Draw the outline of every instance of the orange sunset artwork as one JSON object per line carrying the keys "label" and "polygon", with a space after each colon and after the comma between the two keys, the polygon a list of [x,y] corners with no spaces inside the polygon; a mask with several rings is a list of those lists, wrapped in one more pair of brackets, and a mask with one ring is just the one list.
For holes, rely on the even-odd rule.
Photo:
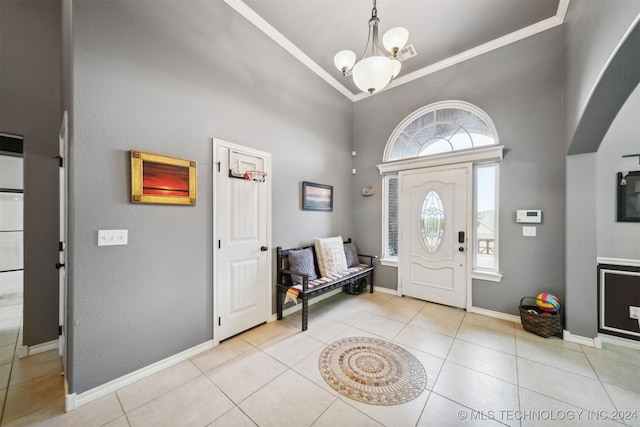
{"label": "orange sunset artwork", "polygon": [[143,173],[143,195],[178,196],[189,196],[189,168],[180,166],[151,162],[143,161],[142,167]]}

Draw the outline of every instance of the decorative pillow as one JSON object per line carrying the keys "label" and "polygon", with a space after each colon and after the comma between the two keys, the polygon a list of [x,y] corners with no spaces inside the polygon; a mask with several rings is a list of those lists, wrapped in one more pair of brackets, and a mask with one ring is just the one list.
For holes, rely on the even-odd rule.
{"label": "decorative pillow", "polygon": [[321,276],[326,277],[332,274],[344,271],[348,268],[347,265],[342,236],[336,236],[338,237],[324,238],[315,238],[315,247],[318,260],[318,264]]}
{"label": "decorative pillow", "polygon": [[[309,275],[308,281],[318,278],[317,277],[314,264],[314,256],[312,250],[309,248],[293,251],[289,251],[288,255],[289,267],[290,270]],[[302,284],[302,276],[292,274],[291,277],[293,284],[298,285]]]}
{"label": "decorative pillow", "polygon": [[353,267],[359,265],[359,260],[357,250],[354,243],[347,243],[345,244],[344,245],[344,249],[347,265],[348,268]]}

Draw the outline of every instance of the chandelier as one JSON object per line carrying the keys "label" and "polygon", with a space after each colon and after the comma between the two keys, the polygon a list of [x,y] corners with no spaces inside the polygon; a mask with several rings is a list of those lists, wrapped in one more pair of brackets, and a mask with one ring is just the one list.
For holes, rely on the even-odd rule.
{"label": "chandelier", "polygon": [[[378,31],[379,20],[377,16],[376,0],[373,0],[372,15],[368,23],[369,29],[368,39],[362,59],[356,63],[356,56],[354,52],[347,50],[343,50],[337,53],[334,58],[334,63],[344,76],[353,76],[354,83],[360,90],[372,94],[386,87],[400,72],[401,64],[397,57],[398,51],[406,45],[409,35],[408,29],[400,27],[394,28],[385,33],[383,37],[384,48],[392,54],[387,57],[380,47]],[[369,46],[371,49],[368,56]]]}

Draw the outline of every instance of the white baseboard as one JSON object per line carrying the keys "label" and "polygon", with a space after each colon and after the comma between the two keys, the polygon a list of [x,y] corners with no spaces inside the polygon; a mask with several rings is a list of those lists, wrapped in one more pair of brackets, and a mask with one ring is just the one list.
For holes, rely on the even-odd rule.
{"label": "white baseboard", "polygon": [[398,290],[394,289],[387,288],[383,287],[375,286],[374,284],[374,292],[378,292],[392,295],[399,296],[399,294]]}
{"label": "white baseboard", "polygon": [[31,346],[18,346],[17,352],[20,359],[37,354],[56,349],[56,351],[59,347],[58,340],[53,340],[51,341]]}
{"label": "white baseboard", "polygon": [[602,343],[600,337],[590,338],[581,336],[573,334],[567,330],[563,330],[563,340],[591,347],[598,348],[602,348]]}
{"label": "white baseboard", "polygon": [[138,381],[160,371],[190,358],[202,352],[210,349],[214,347],[213,339],[159,361],[94,388],[78,394],[74,393],[65,395],[65,412],[68,412],[81,406]]}
{"label": "white baseboard", "polygon": [[521,323],[521,319],[520,316],[504,313],[476,307],[472,307],[467,310],[468,312],[482,315],[499,319],[509,321],[516,323]]}
{"label": "white baseboard", "polygon": [[598,334],[598,338],[603,342],[604,342],[620,346],[637,350],[640,350],[640,341],[637,341],[624,338],[605,334]]}
{"label": "white baseboard", "polygon": [[29,347],[27,346],[18,346],[17,349],[17,355],[19,359],[22,359],[27,357],[28,355]]}

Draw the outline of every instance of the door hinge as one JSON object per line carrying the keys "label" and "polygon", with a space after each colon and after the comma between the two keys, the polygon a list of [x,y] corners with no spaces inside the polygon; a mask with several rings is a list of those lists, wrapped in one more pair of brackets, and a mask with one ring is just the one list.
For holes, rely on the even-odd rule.
{"label": "door hinge", "polygon": [[63,242],[60,241],[59,244],[59,252],[60,252],[64,251],[64,246]]}
{"label": "door hinge", "polygon": [[218,325],[221,326],[221,317],[219,317],[218,320]]}
{"label": "door hinge", "polygon": [[221,162],[217,162],[218,172],[221,172]]}
{"label": "door hinge", "polygon": [[60,325],[58,327],[58,334],[59,336],[63,335],[63,327],[64,326]]}
{"label": "door hinge", "polygon": [[219,240],[218,243],[218,248],[221,249],[221,240]]}
{"label": "door hinge", "polygon": [[59,161],[59,167],[62,168],[64,167],[64,161],[63,157],[59,156],[56,156],[56,157]]}

